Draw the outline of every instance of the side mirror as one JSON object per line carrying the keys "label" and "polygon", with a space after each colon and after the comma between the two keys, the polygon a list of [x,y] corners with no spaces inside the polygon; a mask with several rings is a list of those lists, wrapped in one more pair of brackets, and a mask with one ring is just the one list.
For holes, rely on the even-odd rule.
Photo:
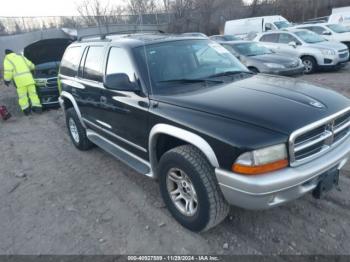
{"label": "side mirror", "polygon": [[134,83],[131,82],[128,75],[123,73],[119,73],[115,74],[107,75],[105,79],[104,86],[109,89],[113,90],[124,91],[130,91],[132,92],[137,91],[139,90],[138,86]]}
{"label": "side mirror", "polygon": [[295,48],[297,47],[297,43],[293,41],[291,42],[289,42],[288,45]]}
{"label": "side mirror", "polygon": [[329,36],[333,34],[329,31],[325,31],[321,34],[327,36]]}

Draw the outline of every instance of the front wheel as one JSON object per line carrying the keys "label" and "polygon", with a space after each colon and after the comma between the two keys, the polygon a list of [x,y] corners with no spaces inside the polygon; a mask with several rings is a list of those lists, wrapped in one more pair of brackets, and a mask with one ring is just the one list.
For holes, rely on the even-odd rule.
{"label": "front wheel", "polygon": [[315,59],[313,57],[307,56],[305,57],[303,57],[302,60],[304,67],[305,68],[304,71],[305,74],[310,74],[315,72],[317,67],[317,63]]}
{"label": "front wheel", "polygon": [[225,200],[220,189],[213,169],[205,157],[198,149],[191,145],[184,145],[171,150],[166,153],[162,156],[159,164],[160,184],[160,190],[164,201],[171,214],[180,224],[192,231],[198,232],[208,230],[223,221],[229,212],[229,206]]}
{"label": "front wheel", "polygon": [[66,123],[68,130],[69,134],[74,145],[80,150],[84,151],[89,150],[92,146],[93,148],[93,144],[87,137],[85,128],[82,125],[76,112],[74,108],[69,108],[66,112]]}

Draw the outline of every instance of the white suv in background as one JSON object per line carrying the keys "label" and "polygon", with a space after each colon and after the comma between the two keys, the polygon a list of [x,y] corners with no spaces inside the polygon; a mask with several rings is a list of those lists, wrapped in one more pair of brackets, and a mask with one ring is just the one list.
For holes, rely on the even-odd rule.
{"label": "white suv in background", "polygon": [[296,28],[309,30],[317,34],[321,35],[326,39],[330,41],[334,41],[341,42],[346,45],[349,49],[350,47],[350,29],[349,29],[344,26],[340,24],[316,23],[318,24],[305,24],[296,26]]}
{"label": "white suv in background", "polygon": [[319,68],[339,68],[345,65],[349,59],[349,51],[346,45],[341,43],[328,41],[321,36],[308,30],[300,29],[291,29],[287,31],[276,31],[259,34],[254,38],[254,40],[262,43],[263,45],[277,53],[284,54],[288,56],[296,56],[302,59],[305,67],[305,73],[308,74],[315,72]]}

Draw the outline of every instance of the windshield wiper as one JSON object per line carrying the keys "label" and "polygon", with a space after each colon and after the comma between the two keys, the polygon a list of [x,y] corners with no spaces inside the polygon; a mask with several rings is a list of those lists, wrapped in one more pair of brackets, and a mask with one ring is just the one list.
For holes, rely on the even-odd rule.
{"label": "windshield wiper", "polygon": [[252,72],[246,71],[228,71],[224,72],[212,75],[207,78],[214,78],[224,76],[231,76],[239,74],[253,74]]}
{"label": "windshield wiper", "polygon": [[210,82],[215,83],[222,83],[224,82],[220,80],[204,79],[171,79],[169,80],[159,81],[159,83],[206,83]]}

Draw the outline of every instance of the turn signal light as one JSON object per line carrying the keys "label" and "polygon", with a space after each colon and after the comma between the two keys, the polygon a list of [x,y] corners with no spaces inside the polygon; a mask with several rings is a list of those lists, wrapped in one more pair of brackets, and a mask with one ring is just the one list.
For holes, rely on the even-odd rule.
{"label": "turn signal light", "polygon": [[285,168],[289,165],[289,163],[287,159],[283,159],[285,160],[278,160],[278,161],[262,165],[256,166],[247,166],[237,163],[233,164],[232,167],[232,171],[236,173],[247,175],[257,175],[275,171]]}

